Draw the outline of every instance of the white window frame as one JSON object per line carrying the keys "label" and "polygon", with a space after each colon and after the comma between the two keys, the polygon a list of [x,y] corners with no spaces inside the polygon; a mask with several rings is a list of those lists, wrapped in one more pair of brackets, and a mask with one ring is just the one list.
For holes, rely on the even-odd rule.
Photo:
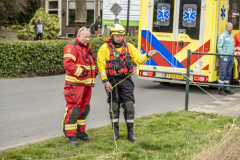
{"label": "white window frame", "polygon": [[[45,3],[45,9],[46,13],[49,13],[49,11],[58,11],[58,14],[60,26],[60,30],[59,35],[61,35],[62,31],[62,24],[61,23],[62,17],[61,13],[62,9],[62,0],[46,0]],[[58,1],[58,9],[49,9],[49,2],[51,2],[52,1]],[[43,21],[44,23],[44,18]]]}
{"label": "white window frame", "polygon": [[[67,9],[66,14],[67,12],[66,17],[66,26],[69,26],[69,19],[68,21],[69,17],[68,19],[69,15],[69,8],[68,10],[69,7],[68,6],[69,2],[75,2],[75,0],[67,0],[67,6],[66,4],[67,8],[66,11]],[[94,2],[94,15],[95,13],[95,9],[96,11],[95,4],[95,0],[86,0],[86,2]],[[95,21],[95,14],[94,16],[94,23]],[[100,10],[99,8],[99,12],[100,14]]]}
{"label": "white window frame", "polygon": [[103,4],[103,0],[99,0],[98,3],[98,15],[100,15],[101,6],[100,6],[102,1]]}

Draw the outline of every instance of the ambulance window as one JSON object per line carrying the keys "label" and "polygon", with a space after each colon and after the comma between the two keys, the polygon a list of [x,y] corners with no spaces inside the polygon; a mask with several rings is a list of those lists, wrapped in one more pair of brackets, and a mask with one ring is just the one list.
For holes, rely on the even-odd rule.
{"label": "ambulance window", "polygon": [[153,32],[161,32],[172,33],[173,31],[173,22],[174,4],[174,0],[154,0],[153,20],[153,29],[152,27]]}
{"label": "ambulance window", "polygon": [[229,3],[228,17],[228,21],[231,22],[232,22],[233,26],[234,31],[235,30],[239,30],[240,26],[239,25],[239,18],[240,14],[239,16],[240,8],[240,1],[238,0],[230,0]]}
{"label": "ambulance window", "polygon": [[199,0],[181,0],[180,6],[179,31],[177,32],[189,35],[190,38],[195,39],[199,39],[200,21],[201,1]]}

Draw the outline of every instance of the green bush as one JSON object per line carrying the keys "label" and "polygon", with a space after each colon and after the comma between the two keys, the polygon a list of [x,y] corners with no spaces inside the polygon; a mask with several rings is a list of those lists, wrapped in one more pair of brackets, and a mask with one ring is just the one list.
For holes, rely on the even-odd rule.
{"label": "green bush", "polygon": [[[63,66],[63,47],[73,39],[69,40],[65,40],[31,41],[0,41],[0,51],[1,49],[0,56],[0,77],[29,77],[38,76],[55,75],[65,73]],[[103,37],[99,38],[90,38],[90,44],[94,51],[94,53],[97,53],[99,49],[104,42],[102,41]],[[128,41],[136,46],[137,37],[127,37]]]}
{"label": "green bush", "polygon": [[0,52],[1,59],[0,60],[0,69],[1,77],[28,77],[37,76],[52,75],[64,73],[64,70],[62,65],[63,53],[63,48],[69,41],[43,41],[39,42],[35,41],[30,42],[22,41],[0,41],[0,50],[3,52]]}

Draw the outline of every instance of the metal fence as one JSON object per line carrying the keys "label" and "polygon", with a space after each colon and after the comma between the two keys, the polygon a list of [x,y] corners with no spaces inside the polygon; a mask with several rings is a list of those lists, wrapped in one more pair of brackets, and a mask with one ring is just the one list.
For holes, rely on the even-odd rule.
{"label": "metal fence", "polygon": [[193,54],[209,55],[226,56],[232,56],[239,57],[240,55],[228,54],[211,53],[195,52],[191,52],[191,50],[188,50],[187,61],[187,70],[186,77],[187,75],[186,80],[186,90],[185,94],[186,92],[185,99],[185,110],[188,110],[189,96],[189,84],[205,85],[212,86],[221,86],[225,87],[240,88],[240,86],[238,85],[227,85],[219,84],[209,83],[193,82],[195,83],[191,82],[190,82],[189,78],[190,74],[190,55]]}

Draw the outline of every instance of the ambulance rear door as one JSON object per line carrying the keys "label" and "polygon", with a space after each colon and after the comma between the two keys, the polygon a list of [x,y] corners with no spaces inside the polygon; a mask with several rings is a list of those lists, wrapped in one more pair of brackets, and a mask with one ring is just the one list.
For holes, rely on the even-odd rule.
{"label": "ambulance rear door", "polygon": [[160,70],[172,70],[174,66],[173,67],[174,64],[182,66],[180,62],[178,62],[174,56],[175,51],[174,36],[174,16],[175,4],[175,0],[149,0],[148,20],[145,24],[148,26],[144,29],[142,29],[142,36],[141,47],[144,52],[148,52],[150,50],[154,49],[158,50],[161,54],[157,54],[146,62],[146,65],[155,66],[155,69]]}
{"label": "ambulance rear door", "polygon": [[[149,28],[148,30],[153,32],[147,32],[145,33],[147,41],[151,44],[148,48],[151,49],[151,47],[158,50],[160,53],[152,58],[152,60],[148,64],[152,65],[161,66],[164,71],[164,67],[172,67],[170,68],[166,68],[166,70],[174,72],[180,71],[185,71],[187,66],[187,50],[191,48],[191,51],[202,52],[204,43],[204,25],[205,11],[204,7],[205,3],[205,0],[155,0],[153,6],[153,13],[149,12]],[[191,60],[191,69],[201,73],[202,55],[192,55]]]}
{"label": "ambulance rear door", "polygon": [[[209,52],[204,50],[206,48],[210,48],[205,45],[210,45],[210,42],[204,42],[205,11],[206,5],[206,0],[177,0],[176,3],[175,18],[174,25],[175,23],[174,30],[174,38],[175,42],[177,45],[175,55],[176,53],[175,58],[185,67],[183,68],[187,68],[187,50],[191,50],[193,52]],[[191,57],[190,63],[190,67],[192,74],[197,74],[201,75],[202,69],[202,59],[203,55],[192,54]]]}

